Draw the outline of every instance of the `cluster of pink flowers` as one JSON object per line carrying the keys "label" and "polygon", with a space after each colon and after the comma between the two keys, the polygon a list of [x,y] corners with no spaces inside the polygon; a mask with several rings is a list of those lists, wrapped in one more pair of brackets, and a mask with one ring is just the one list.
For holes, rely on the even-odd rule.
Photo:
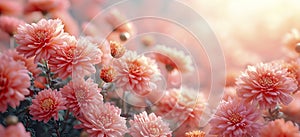
{"label": "cluster of pink flowers", "polygon": [[[284,35],[282,33],[285,56],[272,59],[264,59],[249,52],[242,50],[239,46],[225,47],[226,52],[231,51],[231,54],[225,53],[228,71],[225,77],[226,83],[222,85],[224,79],[214,79],[208,76],[213,72],[225,70],[213,69],[209,66],[218,64],[204,61],[208,55],[200,53],[198,58],[194,57],[195,53],[202,52],[203,49],[196,48],[198,43],[182,29],[161,21],[149,23],[151,19],[139,20],[135,22],[126,22],[126,12],[111,9],[99,16],[104,1],[100,0],[27,0],[18,0],[14,1],[6,0],[0,0],[0,137],[19,137],[42,136],[50,134],[58,137],[65,136],[118,137],[126,136],[139,137],[202,137],[206,136],[219,137],[300,137],[299,127],[300,121],[299,115],[300,109],[300,61],[299,57],[300,49],[300,33],[296,28]],[[185,44],[183,49],[162,40],[165,36],[158,36],[146,33],[142,34],[152,28],[164,33],[170,34],[170,38],[179,38],[176,42]],[[219,101],[210,99],[217,98],[218,94],[210,94],[210,90],[217,90],[211,86],[213,82],[224,88],[224,94]],[[240,45],[243,41],[233,41],[227,40],[225,45]],[[221,39],[228,39],[232,34],[224,38],[224,34],[220,34]],[[253,55],[250,61],[245,58],[249,55]],[[82,5],[89,5],[88,8],[82,8]],[[41,129],[37,126],[46,126]],[[144,2],[147,6],[151,3]],[[247,41],[252,39],[243,39]]]}

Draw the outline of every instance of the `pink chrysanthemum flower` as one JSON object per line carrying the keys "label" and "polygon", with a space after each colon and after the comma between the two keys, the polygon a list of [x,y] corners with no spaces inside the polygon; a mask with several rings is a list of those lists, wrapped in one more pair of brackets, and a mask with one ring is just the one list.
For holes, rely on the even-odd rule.
{"label": "pink chrysanthemum flower", "polygon": [[100,63],[102,54],[101,50],[96,47],[98,46],[92,43],[86,38],[81,37],[77,42],[75,40],[69,41],[70,45],[64,47],[50,58],[49,62],[48,62],[52,71],[58,75],[59,77],[64,79],[68,77],[71,73],[73,77],[82,77],[96,72],[96,70],[94,66],[93,65]]}
{"label": "pink chrysanthemum flower", "polygon": [[13,36],[16,32],[19,25],[21,25],[25,24],[25,22],[17,18],[8,16],[0,16],[0,29],[2,30],[11,36]]}
{"label": "pink chrysanthemum flower", "polygon": [[61,110],[63,110],[67,108],[63,105],[65,105],[65,101],[60,92],[58,92],[55,90],[47,89],[42,90],[44,91],[39,92],[37,96],[32,100],[32,104],[29,108],[29,113],[33,116],[33,120],[44,121],[42,122],[47,123],[52,117],[56,120],[58,120],[58,112]]}
{"label": "pink chrysanthemum flower", "polygon": [[207,104],[205,99],[202,93],[195,91],[197,90],[190,89],[186,87],[181,87],[183,88],[175,89],[170,89],[166,91],[166,93],[162,99],[156,104],[157,108],[156,113],[161,116],[165,116],[168,120],[172,120],[176,123],[184,123],[190,127],[198,128],[199,124],[200,124],[201,116]]}
{"label": "pink chrysanthemum flower", "polygon": [[84,79],[74,79],[70,82],[60,90],[63,96],[66,100],[66,105],[71,112],[73,112],[74,115],[77,116],[80,114],[81,108],[85,108],[91,105],[102,105],[103,103],[103,98],[101,94],[100,95],[101,90],[96,83],[94,83],[92,79],[89,79],[85,81]]}
{"label": "pink chrysanthemum flower", "polygon": [[28,89],[30,85],[30,79],[28,70],[25,67],[23,63],[15,61],[10,57],[4,54],[0,55],[0,112],[2,112],[6,111],[8,103],[11,107],[16,108],[14,107],[19,106],[20,102],[21,101],[25,99],[25,95],[27,95],[31,92]]}
{"label": "pink chrysanthemum flower", "polygon": [[3,137],[31,137],[30,132],[26,132],[25,128],[22,123],[17,123],[16,125],[12,125],[8,126],[5,130],[4,128],[1,124],[0,126],[0,136]]}
{"label": "pink chrysanthemum flower", "polygon": [[217,135],[219,136],[217,137],[232,137],[237,136],[242,137],[251,136],[256,137],[258,136],[261,125],[258,121],[260,118],[261,113],[252,105],[251,104],[247,104],[238,100],[231,100],[227,102],[222,101],[215,115],[210,122],[211,127],[210,134]]}
{"label": "pink chrysanthemum flower", "polygon": [[8,50],[4,52],[6,53],[3,53],[11,57],[16,61],[20,61],[20,62],[24,63],[24,64],[28,71],[30,71],[35,78],[37,78],[41,72],[41,70],[37,68],[37,64],[34,63],[34,58],[26,58],[23,56],[18,54],[16,50],[14,49],[12,50]]}
{"label": "pink chrysanthemum flower", "polygon": [[255,66],[248,66],[247,70],[243,73],[241,75],[237,80],[236,85],[237,83],[237,95],[242,98],[247,102],[257,103],[262,108],[271,108],[275,107],[278,103],[282,103],[287,106],[293,99],[290,94],[291,93],[297,90],[298,86],[297,87],[297,82],[294,77],[289,77],[290,74],[288,73],[286,68],[283,68],[280,64],[270,63],[266,64],[260,63]]}
{"label": "pink chrysanthemum flower", "polygon": [[114,62],[114,67],[118,73],[115,80],[117,86],[123,88],[124,90],[128,90],[141,95],[144,95],[152,91],[152,90],[157,88],[156,82],[160,79],[161,74],[155,61],[149,58],[142,55],[137,55],[137,53],[132,51],[127,51],[122,57]]}
{"label": "pink chrysanthemum flower", "polygon": [[191,57],[187,55],[182,51],[178,50],[174,48],[167,47],[162,45],[158,45],[153,49],[158,53],[155,53],[155,59],[167,65],[166,66],[167,68],[171,70],[174,68],[178,69],[180,72],[185,73],[191,72],[195,69],[194,68],[192,65],[192,61]]}
{"label": "pink chrysanthemum flower", "polygon": [[36,11],[41,11],[39,12],[45,13],[55,11],[61,11],[66,10],[68,9],[70,5],[69,1],[65,0],[28,0],[28,2],[25,9],[25,13]]}
{"label": "pink chrysanthemum flower", "polygon": [[149,114],[149,117],[145,111],[137,115],[134,115],[134,119],[129,121],[131,127],[129,129],[129,134],[134,137],[170,137],[172,136],[171,133],[170,129],[167,123],[163,121],[161,117],[158,116],[158,117],[153,113]]}
{"label": "pink chrysanthemum flower", "polygon": [[42,60],[42,59],[47,60],[49,59],[52,54],[56,53],[57,49],[58,51],[61,46],[68,44],[66,42],[71,37],[66,33],[65,33],[63,28],[64,26],[61,21],[62,20],[57,19],[53,20],[52,19],[48,20],[42,19],[37,23],[27,24],[19,26],[17,32],[14,37],[15,37],[16,41],[19,45],[16,50],[21,54],[22,54],[27,58],[34,57],[35,55],[35,60],[34,58],[35,63]]}
{"label": "pink chrysanthemum flower", "polygon": [[83,116],[79,117],[78,119],[79,119],[81,123],[80,125],[76,125],[75,128],[83,128],[90,136],[91,137],[120,137],[124,135],[127,131],[126,122],[125,118],[124,118],[120,116],[121,112],[122,111],[118,108],[108,103],[104,103],[106,104],[96,106],[94,105],[90,105],[90,107],[85,110],[83,110]]}
{"label": "pink chrysanthemum flower", "polygon": [[283,119],[277,119],[274,121],[269,122],[266,126],[264,126],[261,130],[261,136],[259,137],[300,137],[299,129],[298,126],[294,125],[291,121],[285,122],[285,120]]}

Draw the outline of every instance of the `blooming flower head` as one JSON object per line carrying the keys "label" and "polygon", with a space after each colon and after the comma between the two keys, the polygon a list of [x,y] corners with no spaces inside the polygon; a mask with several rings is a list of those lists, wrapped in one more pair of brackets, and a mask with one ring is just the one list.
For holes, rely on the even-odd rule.
{"label": "blooming flower head", "polygon": [[114,62],[114,67],[118,73],[115,81],[117,86],[122,88],[126,90],[132,91],[140,95],[144,95],[150,92],[154,89],[156,89],[156,83],[160,78],[159,76],[161,75],[157,65],[155,61],[149,58],[142,55],[137,55],[137,53],[132,51],[127,51],[123,57],[119,59]]}
{"label": "blooming flower head", "polygon": [[56,120],[58,120],[58,113],[61,109],[62,110],[66,109],[65,105],[65,101],[62,97],[61,93],[56,91],[57,90],[45,89],[44,90],[39,92],[37,96],[32,100],[32,104],[29,108],[29,113],[33,116],[33,120],[44,121],[42,122],[47,123],[52,117]]}
{"label": "blooming flower head", "polygon": [[23,10],[22,4],[18,1],[5,0],[1,0],[0,3],[0,11],[1,15],[16,16],[21,15]]}
{"label": "blooming flower head", "polygon": [[227,102],[222,101],[215,115],[210,122],[211,127],[210,134],[217,135],[219,136],[217,137],[229,137],[238,136],[242,137],[247,136],[258,136],[259,130],[261,126],[262,125],[258,122],[261,113],[252,105],[251,104],[247,104],[238,100],[231,100]]}
{"label": "blooming flower head", "polygon": [[185,137],[204,137],[205,136],[205,132],[199,130],[195,130],[195,131],[186,132],[185,135]]}
{"label": "blooming flower head", "polygon": [[61,0],[28,0],[28,2],[26,6],[25,11],[25,12],[29,13],[27,12],[39,11],[43,13],[45,13],[53,11],[57,11],[66,10],[70,5],[69,1]]}
{"label": "blooming flower head", "polygon": [[206,106],[206,100],[203,95],[203,94],[198,92],[195,90],[185,87],[181,87],[183,88],[175,89],[171,89],[167,90],[165,96],[155,105],[157,105],[157,109],[156,113],[161,116],[165,116],[166,118],[175,122],[176,123],[185,123],[185,124],[190,126],[191,127],[197,128],[200,124],[201,116]]}
{"label": "blooming flower head", "polygon": [[21,25],[17,30],[17,32],[14,37],[15,37],[16,41],[19,45],[16,50],[21,54],[22,54],[27,58],[34,57],[35,55],[35,60],[34,58],[35,63],[41,61],[42,59],[47,60],[49,59],[52,54],[56,53],[57,50],[61,47],[66,44],[66,41],[71,37],[66,33],[65,33],[63,28],[64,26],[60,20],[58,19],[53,20],[51,19],[47,20],[43,19],[39,21],[40,22],[29,24]]}
{"label": "blooming flower head", "polygon": [[183,73],[192,72],[194,69],[192,65],[192,60],[190,56],[184,54],[184,52],[176,49],[174,48],[167,47],[162,45],[158,45],[153,49],[158,53],[155,53],[155,59],[156,59],[161,62],[167,65],[165,66],[170,68],[174,68],[178,69],[181,72]]}
{"label": "blooming flower head", "polygon": [[89,79],[85,81],[84,79],[74,79],[70,82],[60,90],[62,94],[62,95],[66,100],[66,105],[69,109],[75,116],[78,116],[80,114],[81,108],[85,108],[89,106],[90,105],[102,105],[103,103],[103,98],[101,94],[100,93],[101,90],[96,83],[94,83],[92,79]]}
{"label": "blooming flower head", "polygon": [[0,127],[0,136],[3,137],[31,137],[30,132],[26,132],[25,128],[22,123],[18,123],[15,125],[11,125],[6,128],[4,128],[1,124]]}
{"label": "blooming flower head", "polygon": [[163,121],[161,117],[158,116],[158,117],[153,113],[149,114],[148,116],[145,111],[137,115],[134,115],[134,119],[129,121],[131,127],[129,129],[129,134],[134,137],[146,137],[144,136],[151,137],[172,137],[170,129],[167,123]]}
{"label": "blooming flower head", "polygon": [[297,87],[297,82],[294,77],[289,77],[289,72],[288,74],[287,69],[283,68],[280,64],[270,63],[265,64],[260,62],[257,66],[248,66],[247,70],[243,73],[241,75],[237,80],[236,85],[237,83],[237,95],[242,98],[247,102],[257,103],[262,108],[271,108],[275,107],[278,103],[282,103],[287,106],[293,99],[290,94],[291,93],[297,90],[298,86]]}
{"label": "blooming flower head", "polygon": [[121,112],[122,111],[118,108],[108,103],[104,103],[106,104],[96,106],[92,105],[84,110],[81,110],[84,112],[82,117],[78,117],[78,118],[81,123],[80,125],[76,125],[75,128],[83,128],[90,136],[91,137],[100,137],[98,136],[105,137],[109,137],[113,136],[116,137],[120,137],[124,135],[127,131],[126,123],[125,118],[124,118],[120,116]]}
{"label": "blooming flower head", "polygon": [[49,63],[49,65],[52,71],[57,74],[60,78],[64,79],[71,75],[74,77],[84,77],[85,75],[89,75],[96,72],[95,68],[93,65],[100,63],[102,54],[101,50],[97,48],[97,46],[89,41],[88,39],[81,37],[78,41],[72,40],[67,43],[70,43],[70,45],[64,47],[50,58]]}
{"label": "blooming flower head", "polygon": [[0,16],[0,29],[2,30],[11,36],[13,36],[16,32],[19,25],[21,25],[25,24],[25,22],[17,18],[8,16]]}
{"label": "blooming flower head", "polygon": [[28,89],[30,85],[30,78],[28,74],[29,73],[22,62],[18,62],[13,60],[14,59],[4,54],[1,54],[0,57],[0,112],[2,112],[6,111],[7,107],[7,105],[9,105],[14,108],[17,106],[19,106],[20,102],[21,101],[25,99],[25,95],[27,95],[31,92]]}
{"label": "blooming flower head", "polygon": [[261,133],[261,137],[300,137],[300,135],[299,130],[297,126],[292,123],[294,122],[288,121],[286,123],[284,119],[275,119],[277,120],[273,121],[270,122],[262,128]]}
{"label": "blooming flower head", "polygon": [[28,71],[30,71],[35,78],[38,77],[41,72],[41,70],[37,68],[37,64],[34,63],[34,59],[33,57],[29,58],[25,58],[25,57],[17,53],[18,52],[14,49],[10,50],[5,51],[4,55],[5,54],[11,57],[16,61],[20,61],[20,62],[24,63],[25,66]]}

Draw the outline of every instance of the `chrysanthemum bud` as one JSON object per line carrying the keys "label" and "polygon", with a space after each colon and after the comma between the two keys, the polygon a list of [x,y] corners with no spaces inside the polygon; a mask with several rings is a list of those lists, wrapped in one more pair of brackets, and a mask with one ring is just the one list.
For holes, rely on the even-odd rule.
{"label": "chrysanthemum bud", "polygon": [[18,117],[13,115],[10,115],[5,118],[5,123],[9,126],[10,125],[14,125],[18,123]]}
{"label": "chrysanthemum bud", "polygon": [[124,46],[121,44],[117,42],[113,41],[110,42],[111,56],[115,58],[119,58],[123,56],[126,50]]}
{"label": "chrysanthemum bud", "polygon": [[130,34],[128,32],[124,32],[120,34],[120,40],[125,41],[129,39],[130,38]]}
{"label": "chrysanthemum bud", "polygon": [[107,67],[102,68],[102,69],[100,73],[100,78],[105,82],[107,82],[105,83],[111,82],[115,79],[117,71],[116,73],[116,70],[111,66]]}
{"label": "chrysanthemum bud", "polygon": [[205,136],[205,132],[198,130],[194,131],[187,132],[185,133],[185,137],[204,137]]}

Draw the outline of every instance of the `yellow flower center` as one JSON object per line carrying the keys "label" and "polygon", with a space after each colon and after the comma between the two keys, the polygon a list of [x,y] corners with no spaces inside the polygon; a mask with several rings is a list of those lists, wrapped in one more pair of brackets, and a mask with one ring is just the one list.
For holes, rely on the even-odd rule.
{"label": "yellow flower center", "polygon": [[267,75],[261,77],[258,81],[261,86],[266,87],[273,87],[274,85],[277,81],[277,79],[275,77],[271,76],[269,75],[271,74],[267,74]]}
{"label": "yellow flower center", "polygon": [[54,103],[53,99],[49,98],[48,99],[44,99],[41,103],[41,108],[44,110],[49,110],[53,109]]}
{"label": "yellow flower center", "polygon": [[238,123],[240,123],[242,121],[243,117],[236,113],[232,114],[229,118],[230,121],[235,124]]}

